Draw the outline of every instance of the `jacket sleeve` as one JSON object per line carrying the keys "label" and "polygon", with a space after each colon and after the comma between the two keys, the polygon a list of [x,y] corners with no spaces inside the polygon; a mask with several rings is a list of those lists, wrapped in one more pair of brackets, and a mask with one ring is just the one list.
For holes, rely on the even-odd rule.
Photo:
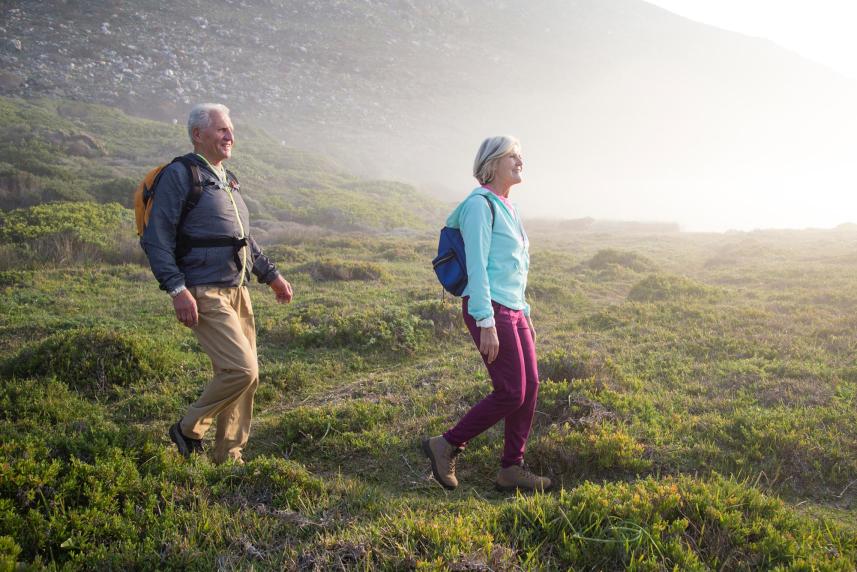
{"label": "jacket sleeve", "polygon": [[141,245],[148,258],[151,269],[162,290],[170,291],[185,284],[185,275],[179,270],[175,257],[176,238],[178,224],[191,183],[188,173],[180,163],[174,163],[166,167],[156,187],[149,219],[141,239]]}
{"label": "jacket sleeve", "polygon": [[248,241],[253,262],[252,272],[257,278],[260,283],[269,284],[273,281],[280,275],[273,262],[268,257],[263,254],[261,249],[256,241],[249,235]]}
{"label": "jacket sleeve", "polygon": [[487,266],[492,236],[492,220],[491,209],[484,198],[480,197],[468,199],[462,207],[460,214],[460,229],[464,241],[468,281],[467,291],[470,297],[468,303],[468,313],[477,321],[493,317],[494,313],[491,303]]}

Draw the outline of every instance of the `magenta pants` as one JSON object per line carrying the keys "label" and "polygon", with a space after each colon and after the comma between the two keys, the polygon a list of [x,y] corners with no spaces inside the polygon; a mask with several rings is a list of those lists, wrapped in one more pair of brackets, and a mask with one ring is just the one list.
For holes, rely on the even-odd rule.
{"label": "magenta pants", "polygon": [[[468,411],[457,424],[442,436],[453,445],[463,447],[470,440],[494,425],[502,419],[505,426],[504,452],[501,461],[502,468],[523,462],[526,443],[530,432],[538,394],[539,382],[535,346],[528,322],[522,310],[515,311],[492,301],[499,343],[499,354],[493,363],[488,365],[486,355],[482,355],[492,381],[493,391]],[[465,322],[477,347],[480,341],[480,329],[467,310],[468,299],[464,297],[462,305]]]}

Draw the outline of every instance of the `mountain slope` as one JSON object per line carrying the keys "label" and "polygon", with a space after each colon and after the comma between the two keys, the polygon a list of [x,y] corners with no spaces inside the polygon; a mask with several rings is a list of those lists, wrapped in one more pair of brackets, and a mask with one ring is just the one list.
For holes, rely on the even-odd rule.
{"label": "mountain slope", "polygon": [[[131,208],[133,188],[149,169],[189,150],[185,127],[131,117],[118,110],[99,105],[63,100],[21,100],[0,98],[0,119],[6,127],[7,136],[0,142],[0,194],[4,210],[56,200],[116,202]],[[397,228],[424,229],[441,217],[439,203],[401,183],[359,179],[320,157],[276,143],[260,129],[238,124],[235,156],[229,165],[240,179],[256,223],[270,229],[285,221],[343,230],[391,230]]]}
{"label": "mountain slope", "polygon": [[[473,184],[468,170],[475,148],[485,135],[511,131],[522,138],[528,160],[526,186],[520,200],[527,212],[553,216],[676,219],[695,226],[742,225],[773,203],[782,202],[820,223],[831,223],[829,205],[855,178],[848,165],[857,152],[854,85],[826,69],[766,42],[694,23],[639,0],[535,0],[524,4],[499,0],[441,0],[424,4],[410,0],[212,1],[185,0],[167,4],[147,0],[95,3],[71,0],[36,3],[9,0],[3,12],[0,93],[22,96],[50,95],[114,104],[136,115],[181,120],[192,101],[223,100],[240,116],[295,146],[329,153],[357,172],[402,179],[460,197]],[[805,206],[794,203],[809,189],[819,200]],[[770,215],[770,224],[791,224]]]}

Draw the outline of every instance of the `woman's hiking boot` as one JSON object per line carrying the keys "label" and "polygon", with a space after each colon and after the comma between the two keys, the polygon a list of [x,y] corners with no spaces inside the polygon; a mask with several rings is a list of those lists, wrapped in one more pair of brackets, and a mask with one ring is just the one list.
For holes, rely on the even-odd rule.
{"label": "woman's hiking boot", "polygon": [[550,490],[552,483],[549,478],[536,475],[527,469],[521,464],[502,468],[499,472],[495,484],[497,489],[505,492],[519,490],[533,492],[542,492]]}
{"label": "woman's hiking boot", "polygon": [[455,489],[459,484],[455,475],[455,467],[456,457],[464,448],[452,446],[442,435],[423,440],[422,445],[422,449],[431,462],[432,472],[435,479],[445,488],[451,490]]}
{"label": "woman's hiking boot", "polygon": [[170,427],[169,432],[170,439],[175,443],[179,452],[183,457],[187,458],[192,454],[202,454],[204,451],[203,441],[200,439],[196,439],[185,436],[181,430],[180,423],[176,423]]}

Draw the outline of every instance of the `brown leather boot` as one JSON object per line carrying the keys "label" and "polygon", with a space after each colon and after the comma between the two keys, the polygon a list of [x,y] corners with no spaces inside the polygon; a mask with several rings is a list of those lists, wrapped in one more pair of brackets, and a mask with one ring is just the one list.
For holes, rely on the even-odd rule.
{"label": "brown leather boot", "polygon": [[432,472],[435,479],[445,488],[451,490],[455,489],[459,484],[455,475],[455,466],[456,456],[464,449],[451,445],[442,435],[427,439],[422,441],[422,449],[431,462]]}
{"label": "brown leather boot", "polygon": [[512,465],[501,469],[498,474],[495,484],[497,489],[501,491],[509,491],[520,490],[533,492],[536,491],[542,492],[550,490],[552,483],[549,478],[536,475],[528,470],[522,465]]}

